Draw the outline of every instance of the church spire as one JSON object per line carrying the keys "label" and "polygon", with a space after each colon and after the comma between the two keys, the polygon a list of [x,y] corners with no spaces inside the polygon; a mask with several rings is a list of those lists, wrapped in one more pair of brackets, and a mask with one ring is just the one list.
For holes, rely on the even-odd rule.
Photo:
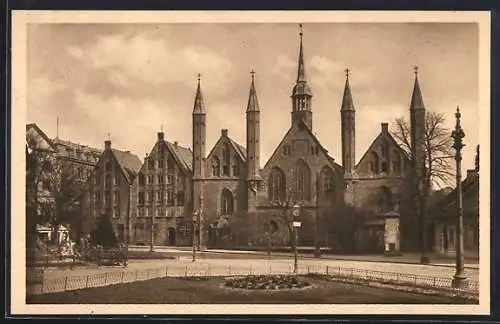
{"label": "church spire", "polygon": [[302,24],[300,24],[300,41],[297,79],[292,91],[292,124],[298,125],[303,122],[308,128],[312,130],[312,112],[311,108],[313,94],[310,87],[306,80],[304,59],[303,50],[303,39]]}
{"label": "church spire", "polygon": [[422,95],[419,84],[418,75],[418,67],[414,66],[415,79],[413,93],[412,95],[410,109],[411,110],[425,109],[424,103],[423,102]]}
{"label": "church spire", "polygon": [[251,79],[252,77],[251,83],[247,108],[247,112],[252,111],[259,111],[259,105],[254,81],[255,77],[255,71],[253,70],[249,73],[251,73]]}
{"label": "church spire", "polygon": [[300,38],[299,57],[298,63],[297,82],[303,81],[304,83],[306,80],[305,69],[303,53],[303,37],[302,24],[299,25],[300,30],[300,34],[299,32]]}
{"label": "church spire", "polygon": [[350,110],[354,111],[355,110],[351,92],[349,81],[349,74],[350,70],[347,68],[345,69],[346,77],[345,85],[342,103],[341,107],[341,111]]}
{"label": "church spire", "polygon": [[201,90],[200,82],[201,76],[202,75],[198,73],[198,81],[197,88],[194,105],[193,114],[205,114],[205,108],[203,96]]}

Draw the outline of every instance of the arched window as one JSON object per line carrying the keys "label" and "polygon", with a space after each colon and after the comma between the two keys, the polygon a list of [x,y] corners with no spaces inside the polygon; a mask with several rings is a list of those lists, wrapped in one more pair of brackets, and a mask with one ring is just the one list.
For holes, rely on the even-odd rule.
{"label": "arched window", "polygon": [[321,171],[319,180],[320,182],[320,189],[322,194],[330,194],[334,191],[335,187],[335,179],[334,174],[331,168],[327,166],[324,166]]}
{"label": "arched window", "polygon": [[139,176],[139,185],[143,186],[144,184],[145,186],[145,177],[143,173],[140,173]]}
{"label": "arched window", "polygon": [[212,159],[212,175],[215,176],[220,176],[220,162],[216,155]]}
{"label": "arched window", "polygon": [[221,200],[220,211],[221,215],[231,215],[234,211],[234,202],[232,193],[227,189],[223,189],[222,193],[221,194]]}
{"label": "arched window", "polygon": [[397,173],[397,174],[401,173],[401,158],[400,154],[396,151],[395,150],[393,154],[392,169],[393,173]]}
{"label": "arched window", "polygon": [[239,161],[235,158],[233,159],[232,168],[232,175],[236,177],[240,176],[240,168]]}
{"label": "arched window", "polygon": [[379,195],[379,211],[383,213],[390,212],[393,208],[393,201],[392,194],[389,188],[385,187],[381,187]]}
{"label": "arched window", "polygon": [[371,152],[371,161],[373,165],[373,169],[371,171],[377,174],[380,172],[379,165],[379,157],[377,153],[375,152]]}
{"label": "arched window", "polygon": [[268,180],[268,197],[269,201],[285,201],[285,190],[286,186],[285,185],[286,181],[284,172],[280,169],[278,167],[274,167],[271,171]]}
{"label": "arched window", "polygon": [[229,145],[226,143],[223,144],[222,153],[222,175],[227,176],[231,175],[230,174],[230,154]]}
{"label": "arched window", "polygon": [[383,158],[388,158],[389,152],[389,143],[387,139],[385,139],[382,141],[381,148],[381,154]]}
{"label": "arched window", "polygon": [[309,166],[302,160],[298,160],[296,168],[296,188],[297,196],[298,200],[303,201],[309,201],[311,198],[311,172]]}

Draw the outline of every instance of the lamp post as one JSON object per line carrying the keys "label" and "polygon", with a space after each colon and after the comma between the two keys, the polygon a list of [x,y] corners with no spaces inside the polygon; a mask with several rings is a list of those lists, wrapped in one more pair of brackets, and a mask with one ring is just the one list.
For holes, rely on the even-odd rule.
{"label": "lamp post", "polygon": [[456,151],[455,155],[456,167],[456,181],[457,203],[456,228],[456,272],[452,281],[452,287],[459,288],[467,285],[467,279],[464,273],[463,237],[463,212],[462,191],[461,168],[461,160],[462,158],[461,151],[464,146],[462,139],[466,136],[461,127],[460,120],[461,115],[458,107],[455,115],[456,119],[456,123],[455,128],[452,132],[452,137],[454,140],[453,147]]}
{"label": "lamp post", "polygon": [[300,213],[300,206],[296,203],[292,208],[292,213],[293,217],[292,224],[294,232],[294,268],[293,272],[297,274],[298,268],[298,230],[301,226],[301,222],[296,220]]}
{"label": "lamp post", "polygon": [[197,224],[199,213],[199,211],[195,211],[193,214],[192,221],[192,262],[195,262],[196,260],[196,234]]}

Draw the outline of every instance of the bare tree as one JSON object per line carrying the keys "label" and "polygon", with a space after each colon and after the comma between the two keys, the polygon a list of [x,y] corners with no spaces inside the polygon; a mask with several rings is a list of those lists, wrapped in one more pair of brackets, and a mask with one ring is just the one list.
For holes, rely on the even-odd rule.
{"label": "bare tree", "polygon": [[[450,135],[452,131],[444,126],[446,120],[443,114],[432,112],[427,112],[425,118],[424,149],[425,181],[429,186],[430,191],[434,188],[442,187],[450,184],[453,179],[452,165],[453,161],[453,147],[452,149],[453,140]],[[395,121],[394,130],[392,134],[402,149],[406,152],[408,157],[411,157],[411,133],[410,124],[408,120],[404,118],[397,118]]]}
{"label": "bare tree", "polygon": [[413,165],[409,179],[410,183],[412,207],[417,223],[420,241],[421,253],[422,253],[421,262],[428,263],[427,250],[427,232],[426,234],[428,200],[433,188],[444,186],[450,183],[453,176],[452,169],[452,161],[453,153],[451,131],[444,126],[445,120],[444,114],[432,112],[427,112],[425,116],[424,143],[424,160],[423,169],[420,173],[415,170],[415,165],[412,161],[413,157],[411,153],[411,132],[410,123],[405,118],[399,118],[395,120],[395,129],[393,132],[393,136],[410,159]]}

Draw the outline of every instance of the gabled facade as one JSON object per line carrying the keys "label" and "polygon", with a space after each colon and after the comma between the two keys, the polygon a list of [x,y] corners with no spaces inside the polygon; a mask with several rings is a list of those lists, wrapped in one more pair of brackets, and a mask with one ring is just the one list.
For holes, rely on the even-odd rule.
{"label": "gabled facade", "polygon": [[131,206],[135,206],[135,196],[132,189],[133,182],[137,176],[142,163],[137,156],[127,151],[120,151],[112,148],[110,139],[105,142],[105,147],[91,175],[88,179],[85,192],[81,197],[82,214],[81,225],[79,229],[78,237],[87,237],[95,226],[95,222],[98,216],[104,214],[111,218],[116,235],[121,242],[125,241],[128,236]]}
{"label": "gabled facade", "polygon": [[191,218],[189,212],[192,208],[192,166],[191,162],[192,152],[188,149],[180,146],[177,142],[171,143],[165,140],[163,132],[159,132],[156,142],[150,152],[145,158],[133,183],[133,191],[136,198],[136,203],[131,210],[131,225],[130,242],[134,244],[149,245],[168,245],[189,244],[191,240],[190,233],[185,230],[190,227]]}

